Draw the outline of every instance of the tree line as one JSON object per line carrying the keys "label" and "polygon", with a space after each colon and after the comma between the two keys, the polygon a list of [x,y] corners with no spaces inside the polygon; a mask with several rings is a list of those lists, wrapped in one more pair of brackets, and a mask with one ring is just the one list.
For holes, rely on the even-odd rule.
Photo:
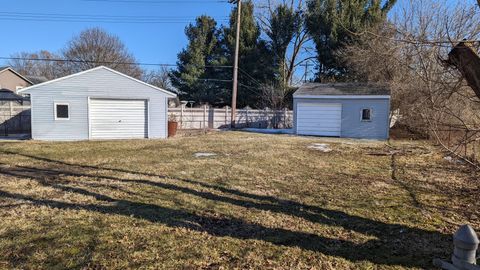
{"label": "tree line", "polygon": [[[313,80],[320,82],[346,80],[350,71],[346,62],[338,53],[346,45],[358,42],[356,34],[385,22],[387,13],[395,3],[395,0],[324,0],[285,0],[278,2],[267,0],[260,9],[250,0],[245,0],[243,4],[241,19],[238,106],[281,108],[291,106],[291,97],[295,85],[299,83],[298,68],[307,61],[313,61],[316,71]],[[229,105],[231,100],[232,75],[237,9],[233,6],[228,25],[220,25],[209,15],[201,15],[184,29],[189,43],[178,54],[177,67],[173,70],[163,67],[156,70],[145,70],[136,63],[136,59],[119,38],[99,28],[86,29],[69,41],[58,54],[44,50],[37,52],[22,52],[12,56],[16,58],[8,63],[23,74],[42,76],[51,79],[88,69],[100,65],[104,65],[161,87],[178,92],[181,99],[193,101],[197,104],[209,104],[215,106]],[[62,59],[74,61],[37,61],[29,59]]]}
{"label": "tree line", "polygon": [[135,57],[128,49],[118,36],[113,35],[98,27],[86,29],[74,37],[57,53],[46,50],[41,50],[37,52],[22,52],[11,55],[8,64],[21,74],[43,77],[50,80],[65,76],[96,67],[102,65],[106,66],[135,78],[140,79],[162,88],[168,89],[172,89],[166,67],[161,67],[156,70],[147,70],[142,68]]}
{"label": "tree line", "polygon": [[[381,1],[363,0],[334,0],[282,1],[278,3],[266,2],[266,7],[257,11],[253,2],[248,0],[243,2],[240,39],[239,84],[238,102],[240,106],[282,108],[291,105],[291,96],[294,90],[293,86],[299,82],[295,80],[297,68],[307,60],[314,60],[316,68],[314,80],[321,82],[346,80],[350,71],[346,62],[338,53],[345,46],[359,41],[357,34],[384,22],[396,0]],[[233,65],[237,9],[233,8],[230,15],[229,25],[219,25],[212,17],[205,15],[198,17],[194,23],[187,26],[185,32],[189,42],[186,48],[181,51],[178,56],[177,69],[171,73],[172,84],[178,89],[181,97],[199,103],[207,103],[218,106],[229,105],[231,97],[231,69],[215,68]],[[315,46],[313,50],[308,48],[311,43]]]}

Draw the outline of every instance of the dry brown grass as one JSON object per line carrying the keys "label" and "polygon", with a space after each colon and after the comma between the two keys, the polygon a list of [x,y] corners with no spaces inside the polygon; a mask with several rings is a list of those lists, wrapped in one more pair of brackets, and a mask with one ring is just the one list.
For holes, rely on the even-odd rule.
{"label": "dry brown grass", "polygon": [[[479,183],[468,169],[445,161],[440,153],[426,142],[393,141],[389,147],[384,142],[371,142],[229,132],[159,141],[72,142],[68,143],[26,142],[0,142],[0,268],[69,268],[116,269],[135,268],[196,269],[377,269],[430,268],[433,257],[448,257],[451,251],[451,235],[460,223],[469,223],[479,228],[478,205]],[[311,144],[325,142],[333,148],[332,152],[324,153],[306,148]],[[207,158],[193,158],[195,152],[214,152],[219,156]],[[394,148],[398,153],[393,160],[396,170],[392,179],[392,157],[387,155]]]}

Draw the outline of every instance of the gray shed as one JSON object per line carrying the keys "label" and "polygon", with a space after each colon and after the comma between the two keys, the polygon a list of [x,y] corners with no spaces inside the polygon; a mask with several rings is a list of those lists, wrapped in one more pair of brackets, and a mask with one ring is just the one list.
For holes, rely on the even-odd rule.
{"label": "gray shed", "polygon": [[106,67],[101,66],[96,68],[22,89],[18,92],[30,95],[31,103],[31,120],[32,138],[40,140],[61,140],[118,139],[163,138],[168,137],[168,98],[177,96],[170,92],[148,84]]}
{"label": "gray shed", "polygon": [[300,87],[293,95],[294,103],[294,129],[296,134],[303,135],[355,138],[374,139],[387,139],[389,135],[390,93],[388,89],[377,85],[346,83],[325,84],[315,83],[309,83]]}

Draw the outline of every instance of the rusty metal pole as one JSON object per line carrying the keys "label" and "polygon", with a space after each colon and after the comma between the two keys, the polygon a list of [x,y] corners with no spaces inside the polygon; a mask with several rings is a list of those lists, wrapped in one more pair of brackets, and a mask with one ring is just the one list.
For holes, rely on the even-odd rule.
{"label": "rusty metal pole", "polygon": [[237,14],[236,37],[235,54],[234,63],[233,77],[232,98],[232,104],[231,121],[231,127],[235,129],[236,123],[237,96],[238,86],[238,69],[239,55],[240,41],[241,19],[241,0],[237,0]]}

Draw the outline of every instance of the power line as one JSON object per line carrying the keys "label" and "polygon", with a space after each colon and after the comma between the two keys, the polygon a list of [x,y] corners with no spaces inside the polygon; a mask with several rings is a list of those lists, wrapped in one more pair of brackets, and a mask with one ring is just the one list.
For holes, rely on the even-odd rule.
{"label": "power line", "polygon": [[257,95],[262,95],[262,92],[259,90],[253,87],[245,85],[246,84],[239,83],[240,86],[244,87],[243,89],[250,91],[250,93]]}
{"label": "power line", "polygon": [[240,71],[248,77],[259,86],[261,87],[262,85],[260,82],[248,73],[242,69],[240,67],[239,69]]}
{"label": "power line", "polygon": [[[101,64],[105,64],[128,65],[151,66],[176,67],[176,64],[163,63],[153,63],[131,62],[125,62],[105,61],[101,61],[79,60],[69,59],[39,58],[17,57],[1,57],[0,55],[0,60],[11,60],[30,61],[34,61],[57,62],[61,62],[80,63]],[[205,65],[204,68],[231,68],[234,66],[222,65]]]}
{"label": "power line", "polygon": [[190,21],[111,21],[89,20],[67,20],[45,19],[41,20],[35,19],[28,19],[8,18],[0,18],[0,21],[19,21],[46,22],[52,22],[73,23],[102,23],[123,24],[184,24],[192,22]]}
{"label": "power line", "polygon": [[[44,16],[50,16],[73,17],[96,17],[103,18],[101,17],[108,18],[128,18],[132,19],[139,18],[191,18],[191,16],[160,16],[138,15],[120,15],[98,14],[74,14],[54,13],[50,13],[16,12],[10,12],[0,11],[0,14],[13,15],[21,15]],[[223,16],[224,18],[228,18],[228,16]]]}
{"label": "power line", "polygon": [[[115,23],[146,23],[150,24],[173,23],[188,23],[195,20],[196,18],[181,16],[147,16],[139,15],[135,16],[117,15],[98,15],[76,14],[45,13],[33,13],[11,12],[0,12],[0,20],[27,21],[40,21],[63,22],[92,22]],[[220,22],[227,22],[229,17],[223,16],[217,19]]]}
{"label": "power line", "polygon": [[[102,61],[75,60],[67,59],[56,59],[36,58],[14,57],[0,57],[1,60],[14,60],[35,61],[39,61],[62,62],[82,63],[105,64],[109,64],[128,65],[151,66],[176,67],[176,64],[152,63],[127,62]],[[225,79],[203,78],[198,78],[197,81],[210,82],[224,82],[231,83],[232,80]],[[204,68],[231,68],[234,66],[228,66],[224,65],[220,66],[208,65]]]}
{"label": "power line", "polygon": [[480,39],[474,39],[476,38],[471,39],[455,40],[421,40],[423,39],[416,40],[411,38],[419,38],[417,37],[409,37],[412,39],[401,38],[389,37],[379,34],[366,30],[362,32],[356,32],[351,30],[343,24],[340,24],[343,29],[353,35],[358,36],[364,36],[365,34],[384,39],[389,40],[393,42],[399,42],[406,43],[419,46],[420,45],[431,46],[446,47],[450,47],[455,44],[462,43],[460,42],[469,43],[480,43]]}
{"label": "power line", "polygon": [[203,78],[199,78],[195,80],[202,81],[207,81],[222,82],[232,82],[232,80],[220,79],[215,79]]}

